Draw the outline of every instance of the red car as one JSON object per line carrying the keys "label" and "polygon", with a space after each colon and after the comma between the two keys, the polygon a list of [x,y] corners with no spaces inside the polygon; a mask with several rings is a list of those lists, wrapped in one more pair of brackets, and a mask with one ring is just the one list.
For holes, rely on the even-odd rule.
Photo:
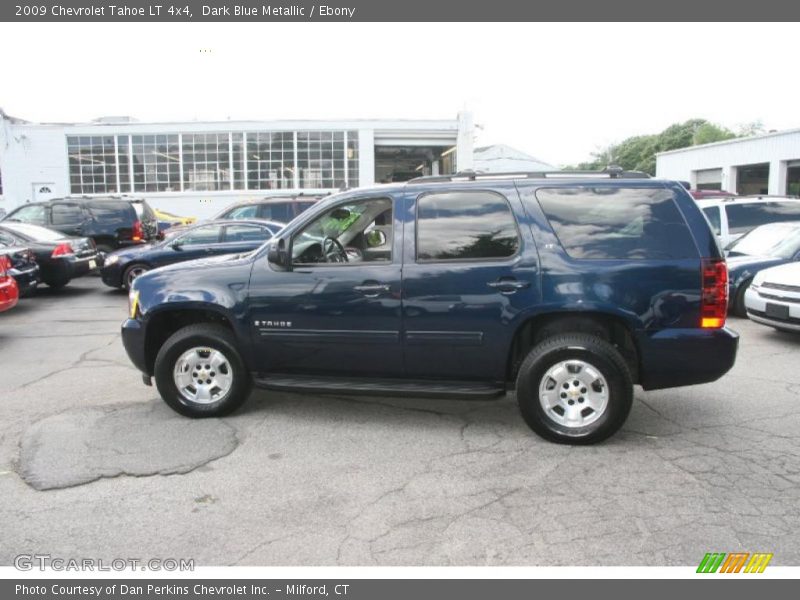
{"label": "red car", "polygon": [[8,257],[4,255],[0,257],[0,312],[8,310],[12,308],[17,304],[19,296],[19,292],[17,284],[13,277],[8,272],[12,266]]}

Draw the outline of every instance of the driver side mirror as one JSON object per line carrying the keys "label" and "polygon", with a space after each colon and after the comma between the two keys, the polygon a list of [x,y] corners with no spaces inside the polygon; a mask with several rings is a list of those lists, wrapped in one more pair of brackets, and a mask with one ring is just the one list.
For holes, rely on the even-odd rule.
{"label": "driver side mirror", "polygon": [[286,248],[287,244],[285,238],[279,238],[271,243],[268,251],[267,258],[268,261],[276,270],[287,271],[291,269],[291,263],[289,255]]}
{"label": "driver side mirror", "polygon": [[386,234],[382,230],[375,230],[371,231],[366,234],[366,242],[368,247],[373,248],[379,247],[387,243],[387,238]]}
{"label": "driver side mirror", "polygon": [[179,240],[177,240],[170,244],[172,250],[177,251],[181,251],[183,247],[183,243]]}

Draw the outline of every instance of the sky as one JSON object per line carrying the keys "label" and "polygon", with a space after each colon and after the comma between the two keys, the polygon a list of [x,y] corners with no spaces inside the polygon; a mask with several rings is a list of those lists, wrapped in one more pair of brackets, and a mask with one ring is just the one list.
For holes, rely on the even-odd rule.
{"label": "sky", "polygon": [[565,165],[588,159],[594,151],[632,135],[659,132],[671,124],[691,118],[705,118],[733,129],[760,119],[768,130],[800,127],[800,83],[791,64],[796,54],[796,24],[469,24],[273,23],[89,24],[5,23],[0,25],[0,107],[13,116],[40,122],[80,122],[107,115],[128,115],[143,121],[253,119],[454,118],[460,109],[472,111],[477,127],[475,145],[504,143],[552,164]]}

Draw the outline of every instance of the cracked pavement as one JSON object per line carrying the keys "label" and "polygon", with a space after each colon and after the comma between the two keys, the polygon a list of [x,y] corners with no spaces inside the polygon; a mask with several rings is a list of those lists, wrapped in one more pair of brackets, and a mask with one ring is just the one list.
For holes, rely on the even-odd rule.
{"label": "cracked pavement", "polygon": [[304,395],[256,391],[242,410],[223,420],[191,421],[172,414],[128,362],[117,333],[126,309],[126,297],[90,277],[76,281],[59,293],[47,290],[0,317],[0,363],[3,375],[0,416],[0,564],[9,565],[17,554],[47,553],[61,557],[193,558],[201,565],[695,565],[708,551],[773,551],[773,564],[800,565],[800,371],[797,366],[800,336],[782,334],[737,318],[729,322],[742,335],[738,365],[724,378],[714,384],[654,392],[637,391],[632,413],[622,432],[602,445],[585,448],[552,445],[531,434],[519,416],[513,395],[492,402]]}

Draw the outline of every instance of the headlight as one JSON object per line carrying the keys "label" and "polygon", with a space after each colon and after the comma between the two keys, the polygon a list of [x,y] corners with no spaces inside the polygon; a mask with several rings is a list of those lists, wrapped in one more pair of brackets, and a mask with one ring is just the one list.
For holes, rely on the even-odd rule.
{"label": "headlight", "polygon": [[115,255],[110,255],[105,258],[104,264],[107,265],[112,265],[118,262],[119,262],[119,256]]}
{"label": "headlight", "polygon": [[129,301],[129,315],[131,319],[135,319],[139,310],[139,290],[131,290],[128,295]]}

